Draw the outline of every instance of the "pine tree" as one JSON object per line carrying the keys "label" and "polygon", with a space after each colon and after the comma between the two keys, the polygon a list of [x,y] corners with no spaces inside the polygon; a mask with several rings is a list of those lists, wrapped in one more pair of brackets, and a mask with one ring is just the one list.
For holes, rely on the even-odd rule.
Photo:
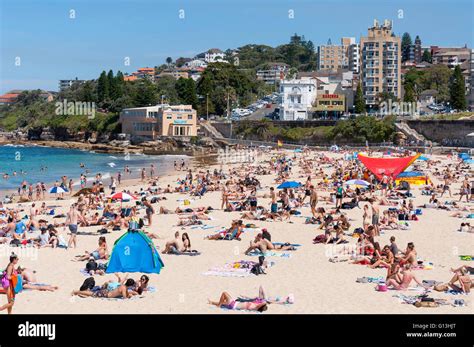
{"label": "pine tree", "polygon": [[467,104],[465,92],[465,80],[459,65],[457,65],[454,70],[450,83],[450,101],[453,108],[457,110],[463,111],[467,109]]}
{"label": "pine tree", "polygon": [[422,56],[422,61],[431,63],[432,62],[432,58],[431,53],[428,49],[425,49]]}
{"label": "pine tree", "polygon": [[109,97],[113,100],[117,99],[118,97],[118,90],[116,80],[115,78],[112,70],[109,70],[107,77],[109,88]]}
{"label": "pine tree", "polygon": [[100,76],[98,80],[98,85],[97,89],[98,97],[98,101],[101,102],[105,101],[109,96],[109,85],[107,75],[105,71],[103,71]]}
{"label": "pine tree", "polygon": [[402,61],[403,62],[409,60],[409,56],[410,46],[412,45],[412,41],[411,37],[409,33],[405,32],[402,37],[401,43]]}
{"label": "pine tree", "polygon": [[355,111],[356,114],[362,114],[366,112],[366,105],[361,86],[360,82],[357,87],[354,103]]}
{"label": "pine tree", "polygon": [[125,83],[123,73],[120,71],[118,71],[115,77],[115,83],[117,98],[119,98],[123,96],[124,95],[125,87]]}

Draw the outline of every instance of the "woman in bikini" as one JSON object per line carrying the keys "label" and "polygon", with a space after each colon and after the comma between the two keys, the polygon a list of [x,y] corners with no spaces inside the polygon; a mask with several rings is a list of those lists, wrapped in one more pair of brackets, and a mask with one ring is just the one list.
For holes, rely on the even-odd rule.
{"label": "woman in bikini", "polygon": [[387,245],[383,248],[382,252],[381,257],[377,260],[372,265],[368,266],[373,269],[378,267],[381,266],[388,268],[390,268],[393,263],[395,258],[394,257],[393,253],[390,251],[390,247]]}
{"label": "woman in bikini", "polygon": [[208,299],[208,303],[211,305],[214,305],[218,307],[227,309],[232,310],[243,310],[263,312],[267,310],[268,308],[267,302],[263,299],[258,298],[254,301],[241,302],[233,299],[229,293],[223,292],[220,297],[219,301],[215,302]]}
{"label": "woman in bikini", "polygon": [[77,255],[75,261],[84,261],[89,260],[91,256],[96,260],[103,259],[108,259],[108,252],[106,240],[105,236],[101,236],[102,237],[99,237],[98,245],[99,243],[99,248],[94,251],[90,253],[86,251],[87,252],[83,255]]}
{"label": "woman in bikini", "polygon": [[125,278],[124,280],[120,281],[120,277],[118,285],[107,282],[97,291],[86,290],[80,291],[80,290],[72,292],[72,295],[77,295],[81,297],[108,298],[130,298],[138,293],[133,290],[136,284],[134,280]]}
{"label": "woman in bikini", "polygon": [[17,271],[15,267],[18,263],[19,259],[18,256],[12,253],[9,260],[10,260],[5,271],[5,275],[4,275],[9,284],[7,289],[6,290],[7,297],[8,303],[6,307],[8,314],[11,314],[15,300],[15,294],[14,281],[13,277],[17,275]]}
{"label": "woman in bikini", "polygon": [[401,272],[402,278],[401,276],[401,281],[398,280],[393,278],[388,280],[387,282],[387,286],[391,286],[392,287],[396,290],[407,290],[412,281],[414,281],[420,286],[426,289],[430,288],[430,287],[423,284],[411,271],[411,264],[405,264],[402,269]]}

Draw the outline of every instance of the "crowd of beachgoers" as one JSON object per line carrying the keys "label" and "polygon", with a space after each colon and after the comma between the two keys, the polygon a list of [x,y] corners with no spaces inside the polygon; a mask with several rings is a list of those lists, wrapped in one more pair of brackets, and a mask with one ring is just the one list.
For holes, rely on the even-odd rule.
{"label": "crowd of beachgoers", "polygon": [[[407,170],[424,173],[424,183],[398,179],[390,174],[390,168],[384,173],[374,173],[359,160],[353,150],[318,151],[304,147],[298,150],[278,148],[256,148],[250,162],[222,163],[203,169],[190,167],[184,160],[174,163],[175,172],[158,178],[154,164],[140,170],[140,178],[132,180],[129,166],[122,168],[109,178],[103,179],[101,174],[87,172],[87,163],[78,163],[85,171],[79,178],[81,187],[74,187],[72,178],[58,175],[58,181],[53,184],[23,182],[15,194],[8,194],[0,204],[0,247],[4,249],[0,289],[4,302],[0,309],[11,313],[24,304],[22,298],[28,291],[57,293],[62,291],[79,298],[130,299],[158,295],[164,271],[175,277],[184,276],[182,270],[174,271],[173,266],[180,258],[184,263],[175,268],[188,267],[201,276],[201,282],[220,277],[239,281],[238,290],[245,287],[244,281],[250,278],[263,281],[265,286],[254,281],[244,296],[232,288],[234,282],[222,281],[215,297],[207,299],[206,304],[228,310],[263,312],[281,306],[288,312],[301,301],[307,300],[312,313],[319,313],[317,307],[310,306],[308,297],[295,295],[291,285],[304,287],[306,283],[284,283],[285,293],[275,284],[286,279],[280,270],[292,262],[298,262],[298,271],[305,280],[318,273],[344,274],[344,281],[361,284],[371,284],[376,292],[389,292],[402,302],[419,307],[461,307],[469,305],[469,293],[474,284],[473,250],[474,180],[471,167],[455,153],[430,156],[424,160],[414,160]],[[164,260],[165,266],[161,274],[137,273],[107,273],[108,262],[113,252],[113,242],[125,232],[139,230],[145,234]],[[42,252],[50,257],[59,256],[57,267],[39,271],[32,260],[23,266],[22,248],[38,251],[37,263],[54,261],[40,257]],[[232,244],[233,253],[223,265],[210,267],[200,262],[200,268],[189,265],[195,258],[226,259],[218,252]],[[74,266],[76,270],[72,285],[49,284],[48,273],[59,273]],[[401,158],[415,155],[409,151],[393,149],[386,152],[373,152],[367,149],[363,155],[370,157]],[[311,251],[328,260],[317,268],[304,265],[314,257]],[[429,239],[420,238],[425,222],[438,229]],[[445,238],[454,239],[458,234],[465,238],[443,245]],[[454,230],[446,225],[445,220],[456,221]],[[337,312],[351,311],[342,302]],[[429,247],[449,255],[429,253]],[[91,238],[97,247],[82,251],[85,246],[91,247]],[[278,269],[279,275],[274,281],[269,279]],[[71,260],[67,266],[60,266],[66,259]],[[314,296],[325,295],[314,289]],[[311,295],[310,282],[306,292]]]}

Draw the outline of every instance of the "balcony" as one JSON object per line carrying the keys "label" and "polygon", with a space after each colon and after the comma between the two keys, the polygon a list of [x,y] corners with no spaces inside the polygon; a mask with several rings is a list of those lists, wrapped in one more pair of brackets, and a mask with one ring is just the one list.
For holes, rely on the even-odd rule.
{"label": "balcony", "polygon": [[384,82],[383,86],[384,84],[384,86],[392,88],[397,87],[397,83],[395,82]]}

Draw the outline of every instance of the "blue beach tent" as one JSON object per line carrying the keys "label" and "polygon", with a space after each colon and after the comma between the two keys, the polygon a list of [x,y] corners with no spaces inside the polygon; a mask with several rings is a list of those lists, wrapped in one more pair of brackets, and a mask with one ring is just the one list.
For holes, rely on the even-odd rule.
{"label": "blue beach tent", "polygon": [[164,265],[155,246],[145,233],[139,231],[128,231],[115,242],[109,262],[107,266],[106,273],[113,273],[117,272],[130,273],[134,272],[149,273],[154,273],[159,274]]}
{"label": "blue beach tent", "polygon": [[301,186],[301,183],[294,181],[285,181],[277,187],[278,189],[291,188],[297,188]]}

